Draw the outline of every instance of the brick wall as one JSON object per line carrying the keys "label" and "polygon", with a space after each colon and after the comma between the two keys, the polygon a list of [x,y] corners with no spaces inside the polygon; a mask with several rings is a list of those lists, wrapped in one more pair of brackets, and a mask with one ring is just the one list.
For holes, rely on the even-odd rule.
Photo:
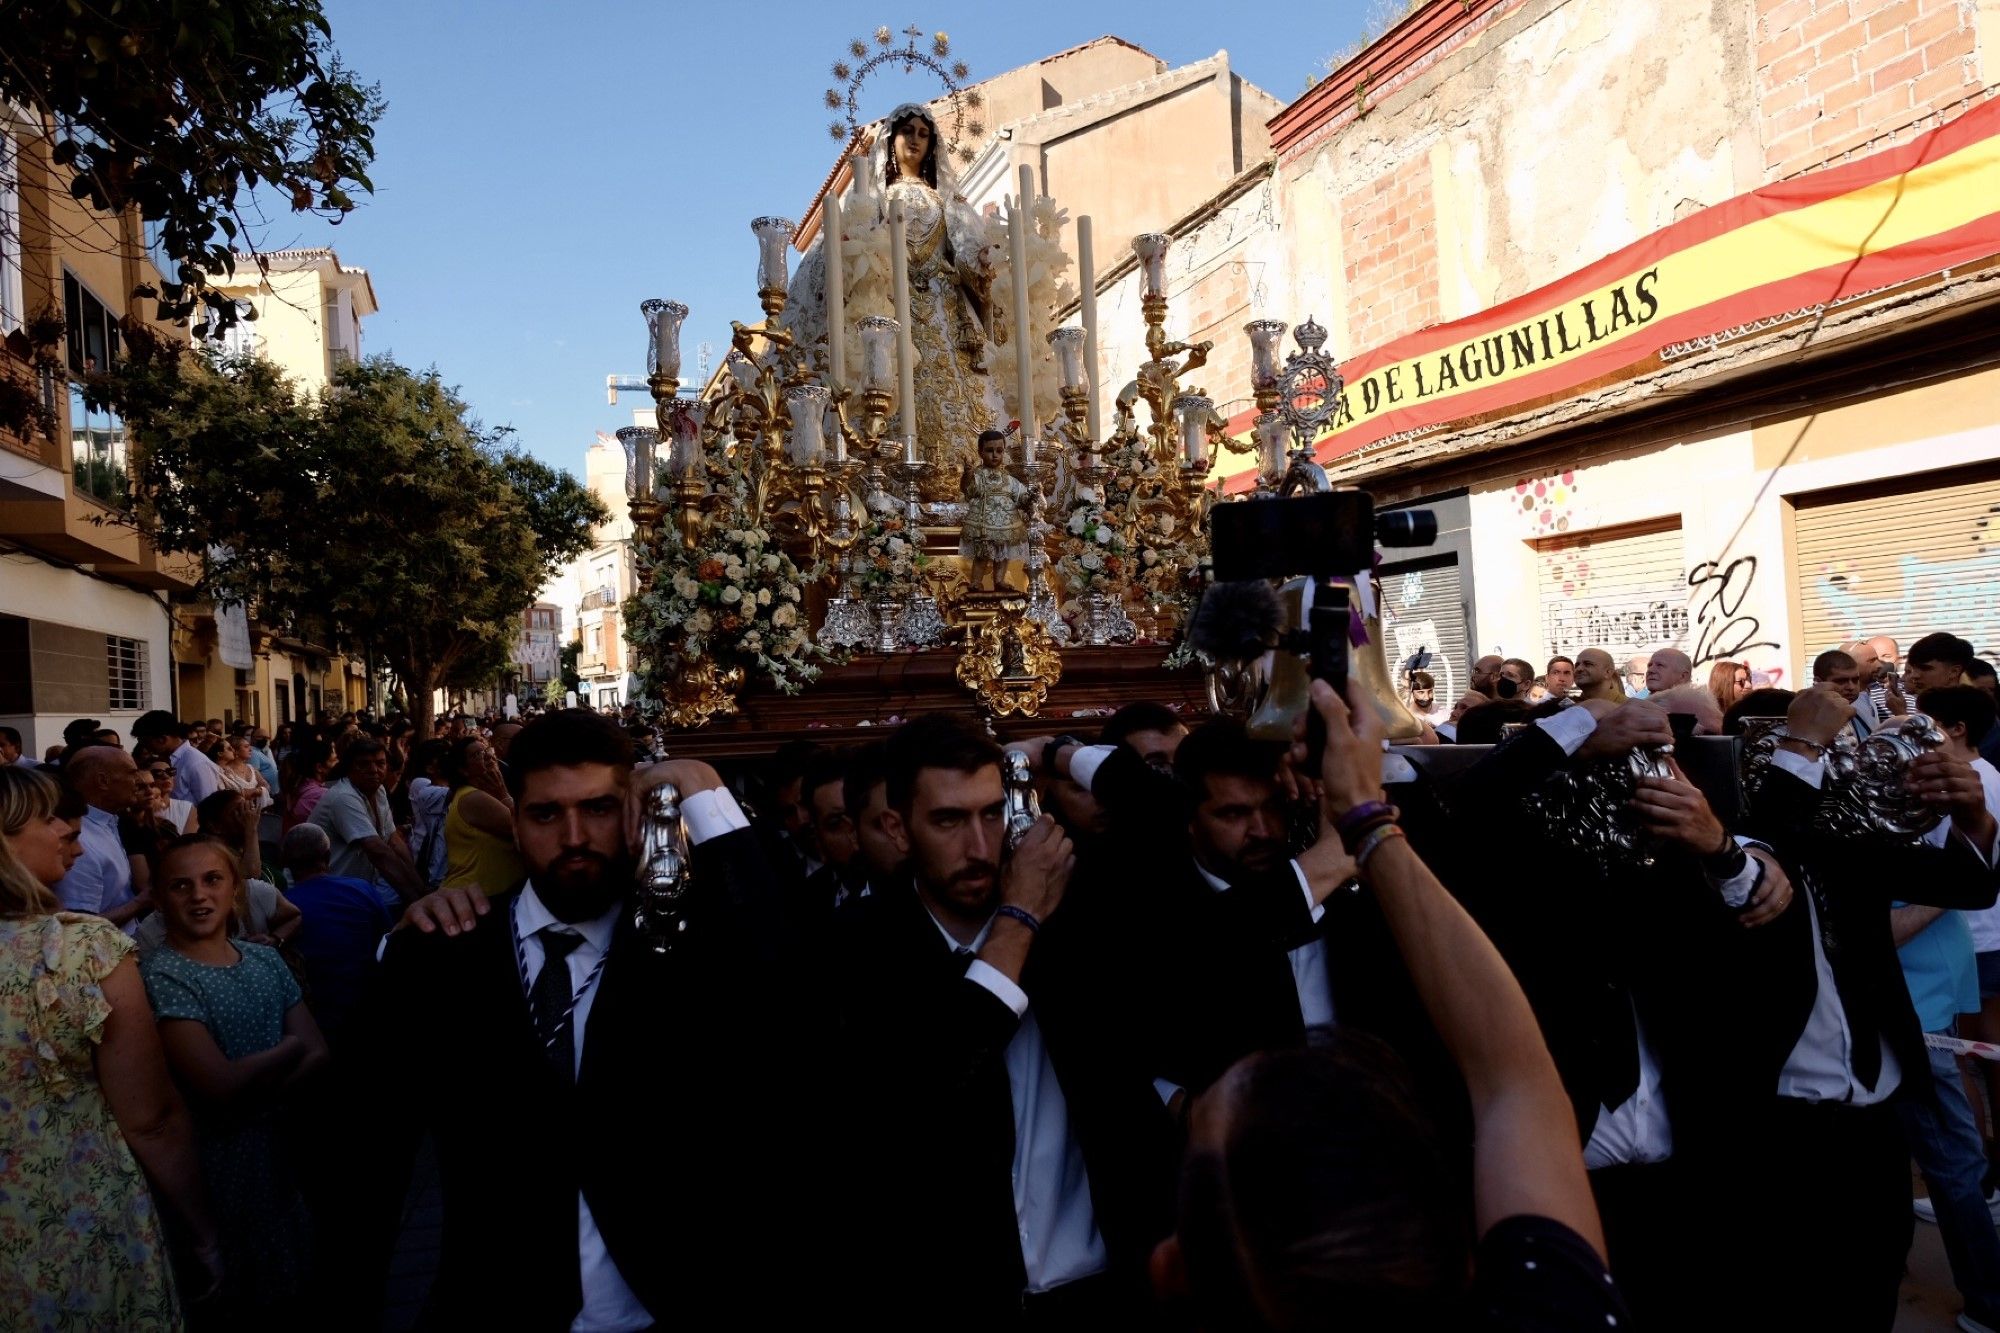
{"label": "brick wall", "polygon": [[1376,348],[1399,336],[1439,321],[1438,261],[1431,170],[1428,156],[1419,153],[1342,198],[1340,214],[1346,249],[1349,321],[1353,346],[1340,352],[1343,356]]}
{"label": "brick wall", "polygon": [[1880,148],[1916,132],[1925,113],[1948,109],[1978,87],[1976,0],[1758,0],[1757,56],[1767,173],[1774,180],[1814,167],[1862,144]]}

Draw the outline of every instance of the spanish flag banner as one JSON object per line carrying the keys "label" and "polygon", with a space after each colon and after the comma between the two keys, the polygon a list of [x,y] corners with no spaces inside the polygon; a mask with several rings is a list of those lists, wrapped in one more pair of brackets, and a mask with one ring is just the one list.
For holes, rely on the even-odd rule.
{"label": "spanish flag banner", "polygon": [[[1640,372],[1673,345],[2000,256],[2000,98],[1902,145],[1862,159],[1761,188],[1679,221],[1558,281],[1464,319],[1424,329],[1342,363],[1344,390],[1315,451],[1322,462],[1354,453],[1403,432],[1493,416],[1600,381]],[[1226,490],[1247,490],[1254,472],[1229,477]],[[1247,414],[1230,425],[1240,432],[1255,418]]]}

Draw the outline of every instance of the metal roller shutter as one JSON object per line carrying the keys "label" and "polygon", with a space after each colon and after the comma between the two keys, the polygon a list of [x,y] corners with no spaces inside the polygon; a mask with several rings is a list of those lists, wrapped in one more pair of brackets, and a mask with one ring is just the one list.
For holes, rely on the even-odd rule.
{"label": "metal roller shutter", "polygon": [[1989,662],[2000,649],[2000,464],[1990,464],[1796,498],[1793,502],[1801,669],[1818,653],[1855,638],[1887,634],[1904,649],[1924,634],[1942,630],[1968,639]]}
{"label": "metal roller shutter", "polygon": [[1681,532],[1678,517],[1644,524],[1565,535],[1537,542],[1537,578],[1543,637],[1542,662],[1558,654],[1572,658],[1590,647],[1605,650],[1621,667],[1628,658],[1685,642],[1689,625]]}
{"label": "metal roller shutter", "polygon": [[[1449,702],[1465,689],[1470,659],[1466,633],[1467,611],[1456,555],[1448,554],[1384,567],[1380,575],[1384,647],[1398,691],[1407,697],[1403,684],[1408,669],[1427,670],[1435,680],[1435,700]],[[1413,660],[1421,651],[1428,660],[1419,667]]]}

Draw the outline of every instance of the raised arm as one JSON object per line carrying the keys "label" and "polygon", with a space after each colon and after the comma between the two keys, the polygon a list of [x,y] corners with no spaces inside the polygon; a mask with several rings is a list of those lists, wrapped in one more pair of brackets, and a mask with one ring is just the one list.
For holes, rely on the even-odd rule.
{"label": "raised arm", "polygon": [[[1374,892],[1427,1012],[1465,1080],[1475,1121],[1474,1204],[1480,1233],[1511,1215],[1546,1216],[1569,1227],[1604,1253],[1600,1224],[1581,1158],[1573,1109],[1524,993],[1498,952],[1402,837],[1392,834],[1360,849],[1360,874]],[[1358,685],[1350,684],[1351,711],[1323,681],[1312,685],[1313,702],[1325,721],[1327,737],[1322,767],[1326,812],[1331,823],[1363,803],[1383,800],[1380,778],[1380,724]]]}

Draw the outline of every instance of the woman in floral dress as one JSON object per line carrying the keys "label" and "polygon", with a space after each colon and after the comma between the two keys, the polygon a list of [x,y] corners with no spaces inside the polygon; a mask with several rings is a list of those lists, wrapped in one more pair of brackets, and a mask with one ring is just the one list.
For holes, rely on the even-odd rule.
{"label": "woman in floral dress", "polygon": [[58,912],[51,888],[77,856],[76,821],[57,817],[56,785],[38,772],[0,766],[0,1324],[10,1330],[174,1330],[183,1327],[149,1175],[161,1201],[176,1213],[192,1237],[202,1298],[221,1278],[220,1250],[205,1206],[188,1115],[170,1079],[129,941],[116,927],[95,916]]}

